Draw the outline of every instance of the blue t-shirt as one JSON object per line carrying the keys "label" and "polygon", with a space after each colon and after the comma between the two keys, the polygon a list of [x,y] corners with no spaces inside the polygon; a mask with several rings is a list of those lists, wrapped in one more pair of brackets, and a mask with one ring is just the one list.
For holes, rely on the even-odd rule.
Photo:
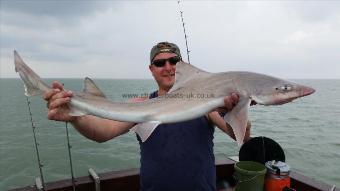
{"label": "blue t-shirt", "polygon": [[[213,138],[214,128],[204,116],[196,119],[178,123],[166,124],[160,124],[145,142],[141,142],[140,138],[137,135],[140,145],[141,156],[140,181],[141,191],[216,191],[216,177],[215,162],[213,150]],[[157,91],[150,95],[151,98],[157,97]]]}

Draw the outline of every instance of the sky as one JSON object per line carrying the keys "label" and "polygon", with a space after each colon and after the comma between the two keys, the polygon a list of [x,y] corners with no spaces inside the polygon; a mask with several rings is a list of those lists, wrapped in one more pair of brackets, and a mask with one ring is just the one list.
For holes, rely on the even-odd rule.
{"label": "sky", "polygon": [[184,20],[187,33],[191,64],[204,70],[212,72],[239,71],[248,71],[266,74],[286,79],[340,79],[340,1],[314,1],[310,0],[294,1],[284,0],[262,1],[182,1],[178,4],[177,0],[171,1],[119,1],[101,0],[97,1],[83,0],[74,1],[68,0],[50,1],[36,0],[0,0],[0,78],[7,78],[19,77],[14,71],[13,56],[13,50],[17,50],[26,63],[43,78],[83,78],[87,76],[95,78],[144,79],[153,78],[148,69],[150,48],[158,42],[166,41],[178,44],[181,50],[184,61],[187,61],[186,48],[181,19],[179,11],[183,11]]}

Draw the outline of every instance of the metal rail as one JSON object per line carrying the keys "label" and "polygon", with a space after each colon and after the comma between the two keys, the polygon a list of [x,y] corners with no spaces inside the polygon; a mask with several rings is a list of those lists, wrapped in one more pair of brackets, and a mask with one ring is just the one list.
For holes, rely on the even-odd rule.
{"label": "metal rail", "polygon": [[100,179],[96,172],[95,172],[91,167],[88,171],[90,175],[93,179],[95,184],[95,191],[100,191]]}

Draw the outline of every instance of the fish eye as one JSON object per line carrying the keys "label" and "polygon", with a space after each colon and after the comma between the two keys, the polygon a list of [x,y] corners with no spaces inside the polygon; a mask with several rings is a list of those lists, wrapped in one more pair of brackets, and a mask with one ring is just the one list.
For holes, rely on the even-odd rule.
{"label": "fish eye", "polygon": [[287,84],[280,87],[280,89],[284,91],[289,91],[293,88],[289,85]]}

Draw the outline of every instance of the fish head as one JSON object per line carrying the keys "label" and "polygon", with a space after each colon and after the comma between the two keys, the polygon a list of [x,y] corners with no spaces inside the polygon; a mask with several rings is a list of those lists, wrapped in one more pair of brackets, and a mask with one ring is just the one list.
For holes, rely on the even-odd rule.
{"label": "fish head", "polygon": [[251,96],[252,101],[253,101],[259,104],[266,105],[279,105],[291,102],[292,101],[297,98],[307,96],[315,92],[313,88],[301,85],[295,83],[277,79],[274,80],[266,81],[265,86],[257,87],[255,95]]}

